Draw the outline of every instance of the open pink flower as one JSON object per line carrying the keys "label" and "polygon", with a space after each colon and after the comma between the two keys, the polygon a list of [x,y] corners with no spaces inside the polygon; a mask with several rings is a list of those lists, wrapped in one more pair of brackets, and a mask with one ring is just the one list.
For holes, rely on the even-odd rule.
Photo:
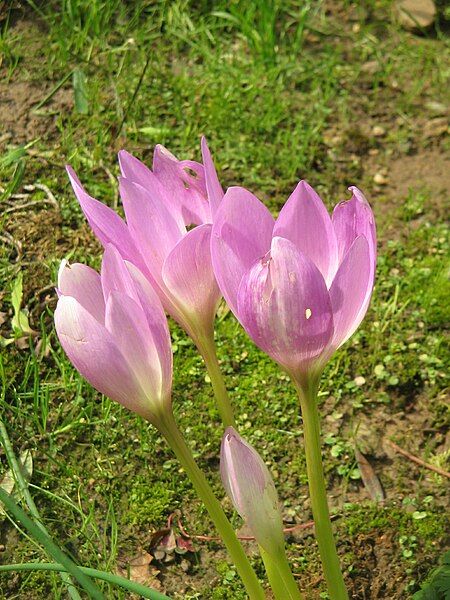
{"label": "open pink flower", "polygon": [[223,194],[205,139],[202,139],[203,164],[192,161],[180,161],[159,144],[155,149],[152,170],[125,151],[119,152],[119,161],[122,175],[119,179],[119,187],[126,218],[126,223],[109,207],[88,195],[72,169],[67,169],[76,196],[94,232],[103,245],[111,243],[117,248],[123,258],[137,266],[151,282],[166,311],[193,337],[198,330],[210,332],[220,297],[220,292],[213,273],[210,250],[211,223]]}
{"label": "open pink flower", "polygon": [[350,188],[353,194],[351,199],[338,204],[330,217],[320,197],[305,181],[301,181],[282,209],[276,222],[265,206],[245,188],[235,187],[228,189],[216,214],[211,237],[212,260],[217,282],[228,304],[249,335],[257,345],[292,374],[301,375],[320,371],[331,354],[353,334],[367,311],[373,287],[376,261],[376,235],[373,213],[362,193],[355,187]]}
{"label": "open pink flower", "polygon": [[172,358],[171,345],[167,322],[162,305],[148,281],[136,267],[124,261],[114,246],[107,244],[105,251],[100,274],[86,265],[62,263],[58,278],[58,302],[55,314],[55,326],[60,341],[69,359],[84,378],[99,391],[157,425],[159,416],[171,408]]}

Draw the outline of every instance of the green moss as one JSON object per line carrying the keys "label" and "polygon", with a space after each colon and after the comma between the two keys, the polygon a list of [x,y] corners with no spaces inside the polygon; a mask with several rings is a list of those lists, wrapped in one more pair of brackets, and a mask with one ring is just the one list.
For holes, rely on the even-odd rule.
{"label": "green moss", "polygon": [[124,518],[131,524],[159,526],[163,520],[175,506],[173,502],[174,492],[162,483],[157,481],[149,483],[144,477],[138,477],[137,479],[130,482],[131,486],[127,498],[128,509],[124,514]]}

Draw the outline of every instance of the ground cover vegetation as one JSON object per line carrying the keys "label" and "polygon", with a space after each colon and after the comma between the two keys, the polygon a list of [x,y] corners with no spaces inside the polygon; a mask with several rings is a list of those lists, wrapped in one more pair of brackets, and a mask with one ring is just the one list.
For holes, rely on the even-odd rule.
{"label": "ground cover vegetation", "polygon": [[[378,223],[379,257],[375,289],[368,315],[356,334],[333,358],[322,377],[321,402],[325,466],[336,535],[347,586],[355,599],[408,598],[420,589],[431,570],[440,564],[447,542],[446,478],[398,453],[390,442],[444,470],[449,456],[448,417],[448,232],[445,221],[449,190],[448,99],[449,54],[444,6],[431,30],[405,31],[395,22],[390,1],[340,2],[186,2],[75,0],[36,2],[28,1],[0,7],[0,254],[1,414],[14,449],[31,471],[29,487],[47,529],[79,564],[138,577],[174,598],[245,598],[245,594],[208,517],[175,459],[156,431],[134,415],[95,392],[71,366],[60,347],[53,328],[56,274],[62,257],[100,267],[101,250],[88,227],[68,183],[64,165],[70,162],[91,194],[118,209],[116,152],[123,148],[150,162],[155,143],[164,144],[180,158],[199,158],[199,136],[206,134],[223,186],[240,184],[255,192],[276,215],[299,179],[307,178],[330,207],[348,196],[347,185],[357,184],[370,200]],[[252,344],[224,304],[219,310],[216,327],[219,357],[241,432],[260,452],[273,474],[282,501],[290,562],[307,598],[327,597],[311,525],[300,413],[294,389],[275,364]],[[224,497],[218,472],[218,452],[223,431],[202,360],[185,334],[171,322],[174,357],[174,401],[177,420],[220,499]],[[0,593],[5,598],[67,598],[67,588],[56,573],[1,574]],[[1,562],[45,560],[43,551],[2,513]],[[364,466],[357,448],[383,487],[383,501],[362,480]],[[107,598],[129,598],[123,590],[99,582]],[[167,521],[184,544],[175,550],[165,536]],[[264,572],[254,543],[246,545],[261,578]],[[222,502],[237,529],[242,525],[226,499]],[[3,452],[0,479],[4,487],[8,466]]]}

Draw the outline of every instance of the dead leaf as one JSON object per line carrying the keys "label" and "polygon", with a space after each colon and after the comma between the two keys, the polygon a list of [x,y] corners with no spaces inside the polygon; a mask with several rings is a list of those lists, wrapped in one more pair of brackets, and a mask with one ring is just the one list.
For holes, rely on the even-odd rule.
{"label": "dead leaf", "polygon": [[116,570],[118,575],[125,577],[136,583],[138,583],[160,590],[162,586],[161,582],[157,579],[157,575],[161,572],[151,564],[153,557],[147,552],[143,550],[127,561],[123,559]]}
{"label": "dead leaf", "polygon": [[384,501],[385,497],[384,491],[378,478],[369,462],[363,454],[355,447],[355,456],[363,483],[373,501],[380,502]]}
{"label": "dead leaf", "polygon": [[182,536],[178,536],[176,539],[176,547],[175,551],[179,554],[184,554],[188,552],[195,553],[196,551],[191,539]]}
{"label": "dead leaf", "polygon": [[163,551],[168,554],[170,554],[174,552],[177,546],[177,545],[173,529],[171,528],[167,534],[163,536],[158,544],[157,549]]}
{"label": "dead leaf", "polygon": [[[23,479],[28,482],[31,478],[33,470],[33,464],[32,455],[30,450],[26,450],[21,453],[18,459],[18,463],[22,472]],[[8,495],[14,495],[16,483],[12,470],[10,468],[5,474],[0,484],[0,486]],[[4,515],[6,514],[2,506],[0,506],[0,515]]]}

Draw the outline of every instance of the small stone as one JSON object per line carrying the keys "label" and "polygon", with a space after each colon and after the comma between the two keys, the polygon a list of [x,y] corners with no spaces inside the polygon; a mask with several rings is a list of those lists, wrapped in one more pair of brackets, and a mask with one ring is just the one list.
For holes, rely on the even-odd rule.
{"label": "small stone", "polygon": [[415,31],[430,27],[433,23],[436,15],[436,8],[434,0],[398,0],[395,6],[398,21],[402,27],[410,31]]}
{"label": "small stone", "polygon": [[354,383],[359,387],[363,386],[366,382],[365,378],[362,376],[358,376],[354,378]]}
{"label": "small stone", "polygon": [[364,63],[361,67],[361,71],[368,74],[373,75],[380,69],[379,64],[379,62],[375,60],[371,60]]}
{"label": "small stone", "polygon": [[379,154],[379,149],[375,148],[371,148],[370,150],[369,148],[368,154],[371,156],[375,156]]}
{"label": "small stone", "polygon": [[380,137],[384,136],[386,132],[384,127],[383,127],[379,125],[375,125],[372,129],[372,134],[376,137]]}
{"label": "small stone", "polygon": [[432,100],[425,103],[425,108],[436,116],[441,116],[446,115],[449,111],[449,107],[441,102],[433,101]]}
{"label": "small stone", "polygon": [[388,178],[383,174],[379,172],[375,174],[373,178],[374,183],[378,185],[387,185],[388,183]]}
{"label": "small stone", "polygon": [[438,117],[428,121],[423,128],[423,134],[425,138],[438,137],[446,133],[449,129],[449,125],[447,117]]}

